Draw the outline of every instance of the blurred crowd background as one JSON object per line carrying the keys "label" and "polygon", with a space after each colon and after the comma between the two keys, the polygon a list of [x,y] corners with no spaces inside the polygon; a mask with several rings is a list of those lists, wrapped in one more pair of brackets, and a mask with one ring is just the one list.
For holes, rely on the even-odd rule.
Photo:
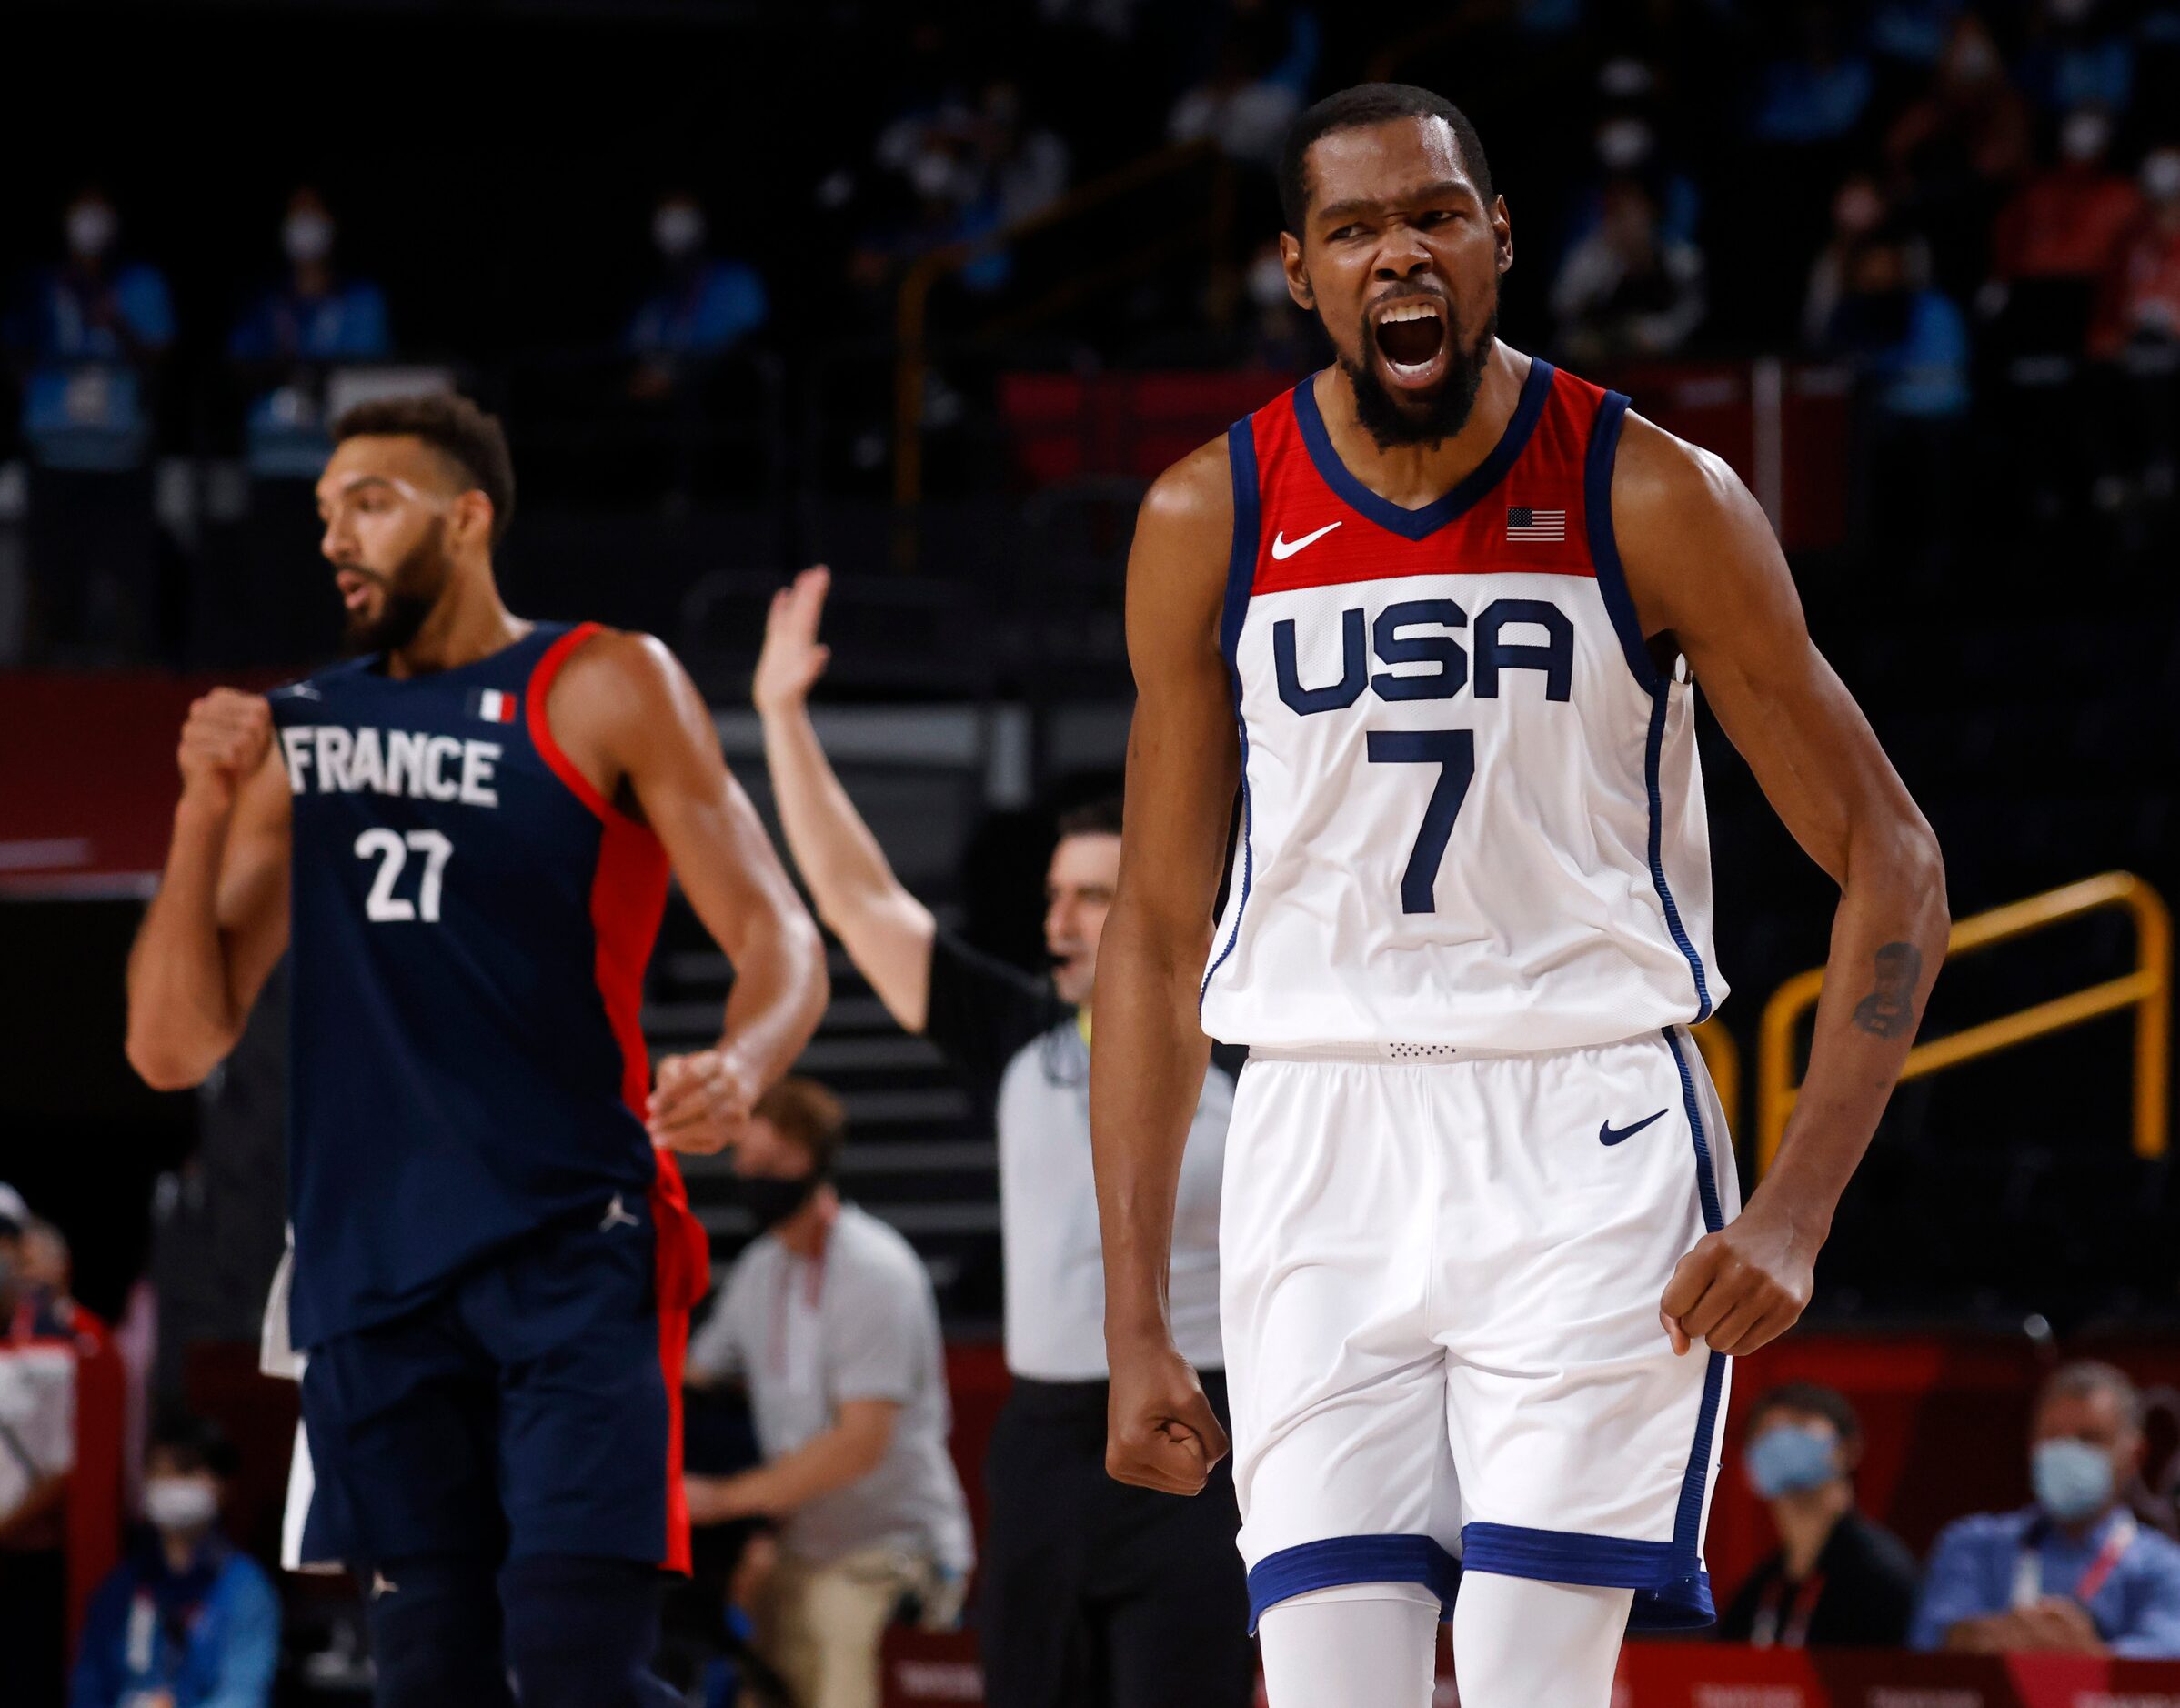
{"label": "blurred crowd background", "polygon": [[[747,691],[766,598],[797,566],[833,564],[827,745],[902,877],[979,949],[1032,965],[1052,818],[1114,782],[1129,698],[1119,598],[1135,501],[1158,469],[1328,357],[1279,275],[1272,164],[1284,125],[1313,97],[1369,76],[1426,84],[1464,105],[1482,135],[1515,231],[1502,336],[1632,395],[1637,408],[1733,460],[1783,532],[1813,625],[1940,832],[1957,917],[2111,869],[2175,891],[2180,622],[2180,5],[2154,0],[1468,0],[1390,11],[1293,0],[840,0],[65,5],[27,0],[0,28],[17,76],[55,85],[0,112],[0,815],[5,962],[0,1171],[75,1249],[75,1296],[111,1323],[140,1319],[149,1393],[215,1409],[241,1390],[280,1227],[278,1002],[199,1099],[155,1099],[125,1074],[117,973],[149,861],[109,860],[46,832],[48,797],[98,815],[146,738],[156,824],[181,679],[265,683],[329,655],[339,626],[310,497],[333,414],[375,393],[456,385],[506,417],[522,494],[502,568],[517,610],[644,627],[675,646],[712,700],[737,772],[769,809]],[[2180,1321],[2180,1194],[2146,1149],[2123,1016],[1902,1090],[1827,1251],[1812,1320],[1837,1331],[1985,1332],[2042,1369],[2059,1346]],[[838,1090],[854,1124],[843,1188],[910,1238],[932,1274],[959,1382],[1000,1313],[990,1116],[836,959],[836,1006],[805,1067]],[[1822,957],[1831,900],[1713,728],[1706,732],[1723,960],[1740,994],[1719,1025],[1753,1062],[1764,997]],[[2127,919],[2106,912],[1942,980],[1929,1030],[1951,1030],[2129,970]],[[729,972],[678,911],[652,970],[645,1025],[662,1050],[702,1036]],[[749,1230],[699,1170],[691,1184],[723,1261]],[[1918,1548],[1964,1501],[1933,1488],[1901,1522]],[[276,1481],[285,1421],[242,1443]],[[2026,1426],[2029,1388],[1991,1377]]]}

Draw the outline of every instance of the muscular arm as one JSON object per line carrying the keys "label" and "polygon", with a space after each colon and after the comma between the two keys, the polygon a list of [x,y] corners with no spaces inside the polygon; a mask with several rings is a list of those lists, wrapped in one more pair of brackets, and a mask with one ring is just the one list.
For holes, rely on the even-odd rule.
{"label": "muscular arm", "polygon": [[827,759],[809,716],[807,698],[830,655],[816,639],[830,572],[820,567],[805,571],[774,598],[753,688],[776,801],[790,853],[812,895],[820,919],[836,935],[896,1021],[910,1033],[922,1033],[927,1023],[935,920],[931,912],[902,886]]}
{"label": "muscular arm", "polygon": [[[606,633],[577,653],[554,686],[549,711],[557,731],[566,722],[586,749],[602,756],[608,774],[659,838],[690,906],[732,964],[735,975],[718,1051],[663,1062],[651,1113],[654,1136],[677,1148],[714,1150],[730,1135],[717,1125],[718,1095],[740,1106],[723,1111],[730,1122],[791,1066],[820,1020],[829,995],[821,940],[748,801],[726,768],[708,708],[691,680],[662,644],[645,637]],[[577,746],[562,738],[573,759]]]}
{"label": "muscular arm", "polygon": [[728,1477],[687,1479],[693,1522],[718,1522],[746,1516],[783,1517],[810,1502],[852,1483],[876,1469],[887,1452],[902,1406],[895,1401],[860,1398],[841,1402],[832,1425],[791,1452],[756,1469]]}
{"label": "muscular arm", "polygon": [[1107,1467],[1120,1480],[1179,1492],[1195,1492],[1227,1444],[1194,1377],[1172,1344],[1165,1301],[1175,1199],[1183,1150],[1210,1052],[1196,1010],[1240,763],[1230,688],[1218,633],[1233,513],[1224,443],[1205,447],[1160,477],[1143,504],[1129,567],[1126,626],[1138,696],[1128,747],[1127,809],[1119,886],[1100,946],[1090,1095],[1093,1150],[1106,1280],[1106,1332],[1112,1375]]}
{"label": "muscular arm", "polygon": [[287,946],[290,789],[271,729],[269,708],[261,697],[218,689],[193,706],[179,754],[184,780],[163,878],[137,935],[128,962],[126,1054],[133,1068],[156,1090],[179,1090],[198,1084],[233,1049],[265,980]]}
{"label": "muscular arm", "polygon": [[1626,424],[1612,493],[1613,522],[1644,633],[1670,635],[1787,829],[1841,889],[1808,1071],[1777,1159],[1733,1226],[1706,1238],[1683,1261],[1662,1302],[1677,1351],[1699,1334],[1716,1351],[1749,1353],[1790,1328],[1808,1301],[1813,1261],[1898,1077],[1946,946],[1949,926],[1942,859],[1934,838],[1852,697],[1812,642],[1784,558],[1759,507],[1724,464],[1631,415]]}

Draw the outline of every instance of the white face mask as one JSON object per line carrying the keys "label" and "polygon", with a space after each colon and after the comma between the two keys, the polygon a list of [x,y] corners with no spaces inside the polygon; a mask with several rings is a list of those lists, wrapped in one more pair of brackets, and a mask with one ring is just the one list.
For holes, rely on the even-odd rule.
{"label": "white face mask", "polygon": [[700,210],[687,202],[672,202],[659,208],[655,216],[653,227],[654,240],[660,251],[670,259],[680,259],[693,254],[702,246],[706,234],[706,220]]}
{"label": "white face mask", "polygon": [[2100,114],[2085,112],[2070,116],[2063,124],[2060,138],[2060,152],[2067,161],[2077,164],[2088,163],[2101,156],[2109,141],[2110,128],[2107,121]]}
{"label": "white face mask", "polygon": [[157,1477],[147,1479],[143,1493],[146,1520],[161,1532],[189,1532],[203,1529],[211,1523],[217,1514],[217,1492],[211,1482],[200,1477]]}
{"label": "white face mask", "polygon": [[1248,289],[1251,300],[1261,307],[1268,308],[1287,305],[1291,301],[1285,267],[1279,255],[1267,254],[1260,256],[1251,264],[1247,277]]}
{"label": "white face mask", "polygon": [[2141,165],[2140,182],[2144,194],[2154,201],[2167,202],[2180,200],[2180,149],[2162,148],[2148,155]]}
{"label": "white face mask", "polygon": [[1600,126],[1596,135],[1596,146],[1599,158],[1607,168],[1615,172],[1630,170],[1647,159],[1653,150],[1653,139],[1650,126],[1639,118],[1624,117],[1612,120]]}
{"label": "white face mask", "polygon": [[72,252],[86,258],[97,258],[109,247],[117,232],[117,218],[111,207],[102,201],[85,201],[72,207],[66,216],[65,227],[68,246]]}
{"label": "white face mask", "polygon": [[301,264],[323,261],[329,254],[334,243],[335,225],[329,216],[315,210],[304,210],[289,215],[284,224],[282,236],[284,250],[291,261]]}

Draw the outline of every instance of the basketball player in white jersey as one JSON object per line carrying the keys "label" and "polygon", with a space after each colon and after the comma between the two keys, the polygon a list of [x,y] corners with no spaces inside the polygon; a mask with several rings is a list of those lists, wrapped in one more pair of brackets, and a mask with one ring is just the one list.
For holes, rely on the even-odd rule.
{"label": "basketball player in white jersey", "polygon": [[[1297,121],[1282,174],[1290,291],[1326,326],[1339,360],[1160,477],[1143,505],[1129,574],[1128,629],[1137,684],[1121,870],[1096,1000],[1092,1107],[1112,1373],[1108,1469],[1122,1481],[1187,1492],[1228,1445],[1167,1329],[1163,1291],[1176,1173],[1211,1037],[1249,1046],[1227,1149],[1221,1262],[1241,1540],[1272,1708],[1422,1708],[1431,1698],[1435,1625],[1450,1604],[1463,1708],[1604,1708],[1624,1629],[1707,1624],[1713,1612],[1701,1551],[1730,1360],[1783,1333],[1809,1300],[1814,1258],[1908,1050],[1949,927],[1938,848],[1857,708],[1810,640],[1785,562],[1761,511],[1725,465],[1629,413],[1620,398],[1496,341],[1498,280],[1512,261],[1512,228],[1472,126],[1442,98],[1405,85],[1364,85],[1325,100]],[[1711,886],[1691,699],[1697,680],[1785,824],[1842,889],[1807,1077],[1779,1156],[1743,1211],[1720,1107],[1685,1031],[1724,995],[1711,946]],[[1223,918],[1211,918],[1237,787],[1242,826]]]}

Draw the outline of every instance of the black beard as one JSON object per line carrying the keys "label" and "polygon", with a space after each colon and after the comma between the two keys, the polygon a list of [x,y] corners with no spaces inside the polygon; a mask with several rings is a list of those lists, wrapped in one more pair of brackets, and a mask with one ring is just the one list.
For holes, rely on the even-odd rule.
{"label": "black beard", "polygon": [[1440,442],[1459,433],[1470,418],[1496,339],[1497,308],[1495,303],[1485,325],[1471,346],[1453,347],[1447,372],[1439,387],[1418,413],[1398,400],[1381,381],[1376,359],[1381,354],[1374,327],[1367,319],[1363,322],[1361,359],[1352,364],[1343,355],[1339,364],[1350,378],[1356,399],[1358,420],[1381,449]]}
{"label": "black beard", "polygon": [[435,517],[430,532],[387,577],[380,578],[386,589],[378,615],[374,619],[350,616],[345,628],[344,644],[352,657],[396,651],[412,642],[434,609],[449,579],[450,567],[446,558],[443,520]]}

